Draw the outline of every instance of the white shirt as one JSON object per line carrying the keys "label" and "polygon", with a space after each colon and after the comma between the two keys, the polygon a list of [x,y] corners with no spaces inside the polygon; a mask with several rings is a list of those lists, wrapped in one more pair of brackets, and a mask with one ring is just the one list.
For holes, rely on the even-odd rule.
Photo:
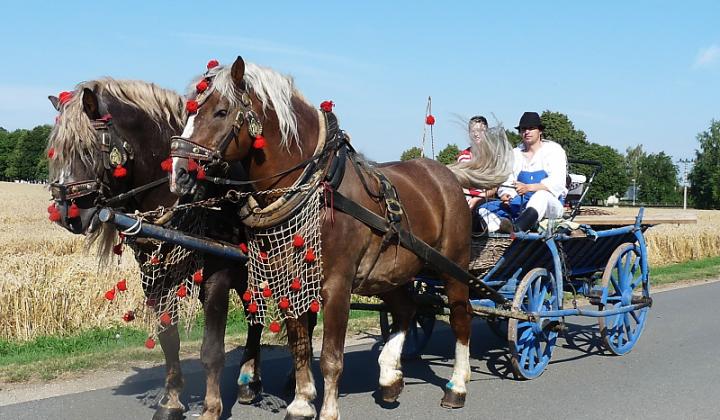
{"label": "white shirt", "polygon": [[[567,158],[564,149],[558,144],[552,141],[543,139],[540,147],[530,160],[526,159],[523,152],[526,149],[522,143],[517,147],[513,149],[514,159],[513,172],[508,179],[503,185],[509,186],[514,184],[521,171],[534,172],[544,170],[548,175],[548,177],[540,181],[549,190],[551,194],[557,198],[566,194]],[[514,188],[506,187],[499,187],[497,196],[502,197],[505,193],[514,198],[517,194]]]}

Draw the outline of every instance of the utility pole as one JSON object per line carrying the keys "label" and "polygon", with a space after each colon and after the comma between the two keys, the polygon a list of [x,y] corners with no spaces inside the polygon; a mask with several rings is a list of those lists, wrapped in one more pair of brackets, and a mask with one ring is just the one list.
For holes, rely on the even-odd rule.
{"label": "utility pole", "polygon": [[688,165],[693,164],[695,160],[691,159],[681,159],[677,162],[684,165],[683,174],[684,197],[683,200],[683,209],[686,210],[687,208],[687,198],[688,176]]}

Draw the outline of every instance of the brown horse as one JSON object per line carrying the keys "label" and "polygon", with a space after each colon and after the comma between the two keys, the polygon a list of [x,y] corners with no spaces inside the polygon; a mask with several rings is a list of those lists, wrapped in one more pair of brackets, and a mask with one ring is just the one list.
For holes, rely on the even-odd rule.
{"label": "brown horse", "polygon": [[[333,113],[316,111],[294,87],[291,79],[273,71],[244,61],[239,57],[231,67],[217,67],[205,74],[205,89],[187,105],[191,112],[182,137],[173,139],[171,189],[180,195],[190,192],[195,184],[188,180],[188,157],[206,162],[208,168],[240,162],[254,188],[262,194],[242,212],[250,236],[268,227],[263,218],[271,220],[292,205],[303,211],[301,195],[326,194],[324,219],[320,222],[322,249],[322,279],[320,295],[324,312],[324,335],[320,362],[325,390],[320,419],[338,419],[338,383],[343,367],[343,353],[351,293],[380,296],[389,306],[401,329],[391,336],[379,356],[381,393],[386,401],[395,401],[403,388],[400,355],[408,325],[414,314],[414,306],[404,286],[423,268],[424,261],[398,244],[391,232],[384,234],[346,213],[335,211],[337,197],[328,185],[343,178],[336,192],[373,212],[390,225],[407,230],[462,267],[467,267],[470,248],[470,213],[457,178],[443,165],[427,159],[371,166],[361,161],[351,148],[345,155],[346,139],[336,128]],[[454,370],[441,402],[444,407],[463,407],[466,393],[465,382],[470,379],[469,348],[471,314],[468,299],[468,286],[442,272],[450,311],[450,323],[457,340]],[[287,409],[286,418],[314,418],[316,391],[310,368],[311,355],[306,315],[318,308],[306,305],[285,319],[296,372],[296,397]],[[250,255],[272,265],[275,248],[257,244],[263,252]],[[497,185],[506,178],[507,172],[499,171],[484,179]],[[277,287],[283,292],[292,278],[282,278]],[[289,259],[276,261],[278,266],[295,264]],[[331,103],[324,103],[324,111],[330,111]],[[485,165],[488,171],[497,170],[494,165]],[[342,169],[352,164],[355,170]]]}
{"label": "brown horse", "polygon": [[[183,98],[175,93],[145,82],[116,80],[107,78],[79,84],[71,97],[66,94],[62,102],[56,97],[50,97],[52,103],[61,113],[49,139],[51,153],[50,172],[54,202],[60,214],[57,223],[74,233],[87,235],[89,242],[98,241],[101,259],[108,262],[117,233],[110,225],[101,225],[96,215],[100,207],[108,206],[128,212],[153,210],[160,206],[170,207],[177,199],[164,181],[167,177],[160,163],[169,156],[169,138],[180,133],[185,117]],[[217,418],[222,412],[219,384],[220,374],[224,364],[224,336],[227,317],[229,288],[244,291],[247,273],[245,268],[208,255],[204,260],[204,280],[200,294],[205,314],[205,327],[201,358],[207,373],[207,383],[204,418]],[[180,341],[177,327],[175,322],[158,335],[165,358],[167,372],[166,393],[153,418],[158,419],[183,418],[184,407],[179,398],[183,385],[179,356]],[[238,400],[244,404],[256,399],[261,390],[259,353],[261,326],[252,326],[249,330],[239,380]],[[232,239],[216,232],[233,230],[226,225],[211,227],[209,235],[221,239]],[[138,245],[136,256],[141,267],[149,256],[142,245]],[[118,165],[123,167],[125,175],[121,177],[112,176]],[[162,286],[177,286],[163,284],[177,279],[160,278]],[[135,189],[150,186],[141,192]],[[156,293],[146,289],[146,294]]]}

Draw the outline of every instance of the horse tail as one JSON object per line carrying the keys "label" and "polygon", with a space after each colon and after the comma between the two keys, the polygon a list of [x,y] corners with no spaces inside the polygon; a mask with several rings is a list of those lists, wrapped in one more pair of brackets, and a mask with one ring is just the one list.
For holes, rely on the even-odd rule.
{"label": "horse tail", "polygon": [[507,139],[504,127],[500,126],[488,128],[486,132],[484,141],[474,142],[471,149],[472,159],[452,164],[448,166],[463,187],[470,188],[487,189],[497,187],[508,179],[513,169],[513,154],[512,147]]}

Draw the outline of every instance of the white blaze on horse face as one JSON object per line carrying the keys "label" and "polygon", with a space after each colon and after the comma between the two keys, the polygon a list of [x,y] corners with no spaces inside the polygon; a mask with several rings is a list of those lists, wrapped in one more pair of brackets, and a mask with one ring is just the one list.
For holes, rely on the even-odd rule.
{"label": "white blaze on horse face", "polygon": [[[180,193],[179,188],[177,183],[178,175],[181,170],[187,171],[188,165],[188,159],[184,158],[176,157],[172,157],[172,169],[170,173],[170,188],[171,192],[176,193]],[[194,123],[195,115],[191,115],[188,120],[180,137],[187,139],[192,136],[194,129]]]}
{"label": "white blaze on horse face", "polygon": [[184,130],[181,136],[182,137],[186,139],[189,139],[192,135],[194,131],[194,123],[195,115],[191,115],[188,119],[188,120],[184,128]]}
{"label": "white blaze on horse face", "polygon": [[380,373],[379,386],[389,386],[395,384],[398,380],[402,380],[403,375],[400,369],[400,362],[401,354],[405,338],[405,333],[401,331],[396,333],[391,336],[383,348],[378,360],[380,367]]}

